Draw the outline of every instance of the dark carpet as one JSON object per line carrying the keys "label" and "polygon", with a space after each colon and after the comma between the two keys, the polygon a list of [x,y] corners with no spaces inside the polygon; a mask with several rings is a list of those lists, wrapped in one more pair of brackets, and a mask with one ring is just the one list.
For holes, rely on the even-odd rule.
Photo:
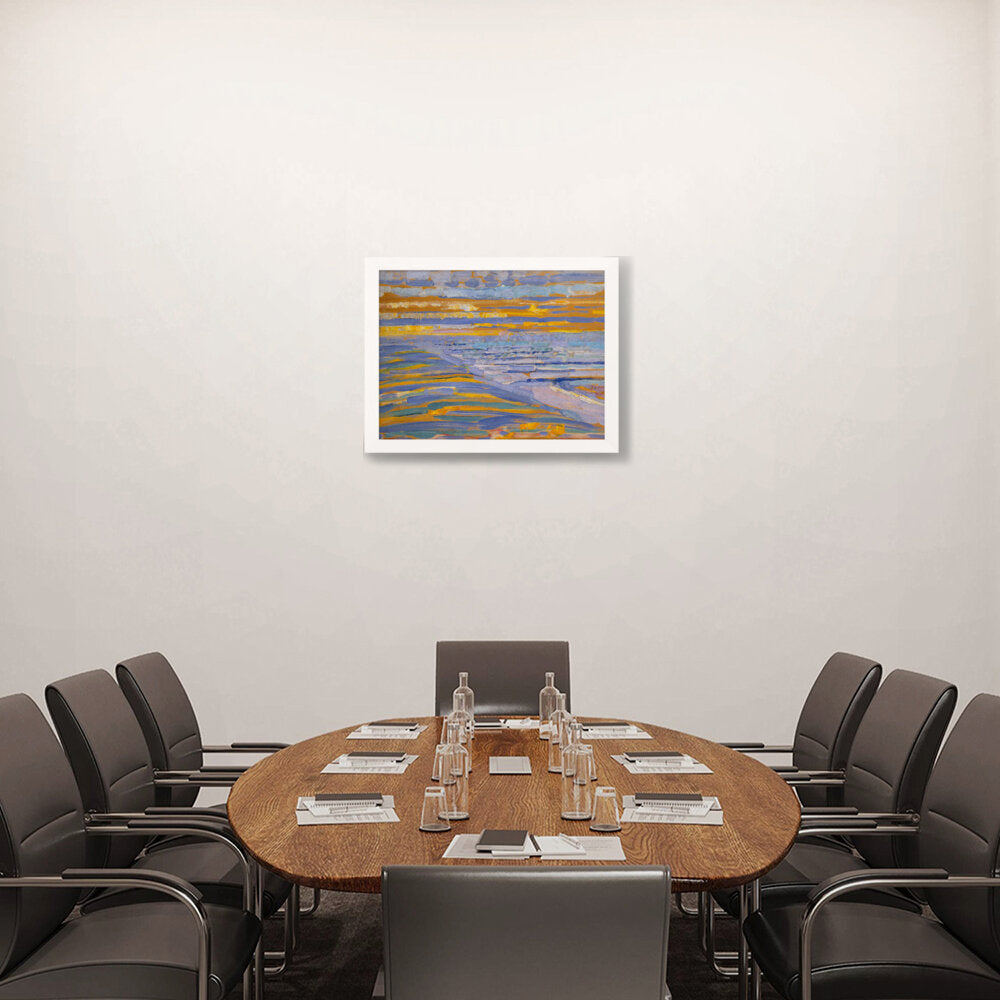
{"label": "dark carpet", "polygon": [[[300,942],[291,967],[280,977],[266,980],[265,1000],[302,1000],[307,997],[328,1000],[369,1000],[381,962],[381,897],[377,895],[340,893],[323,891],[318,912],[301,920]],[[673,997],[677,1000],[734,1000],[738,995],[735,981],[720,980],[709,970],[697,943],[697,920],[681,915],[675,906],[671,919],[668,965],[668,981]],[[735,948],[735,923],[725,918],[719,920],[721,948]],[[280,947],[281,923],[277,918],[267,922],[265,937],[268,949]],[[776,1000],[777,994],[765,985],[763,997],[767,1000]],[[303,890],[304,902],[311,900],[311,890]]]}

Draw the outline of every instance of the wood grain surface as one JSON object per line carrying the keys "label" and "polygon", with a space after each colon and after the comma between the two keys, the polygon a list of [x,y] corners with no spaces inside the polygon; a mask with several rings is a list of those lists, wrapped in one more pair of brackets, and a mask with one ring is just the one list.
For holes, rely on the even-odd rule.
{"label": "wood grain surface", "polygon": [[[418,829],[424,788],[428,786],[442,719],[424,718],[430,727],[414,741],[346,740],[351,727],[306,740],[261,760],[236,781],[228,800],[229,819],[236,835],[262,865],[299,884],[347,891],[379,892],[383,864],[478,864],[440,859],[454,833],[477,833],[486,828],[526,828],[534,834],[590,835],[587,823],[560,819],[561,776],[547,771],[548,742],[539,739],[537,730],[480,731],[473,740],[469,821],[453,821],[450,833],[425,834]],[[620,834],[628,864],[667,864],[672,870],[674,892],[734,886],[753,880],[776,865],[790,849],[798,829],[800,813],[797,797],[783,780],[761,763],[713,742],[673,730],[637,722],[653,740],[592,740],[599,784],[615,786],[620,795],[641,791],[695,792],[718,797],[725,813],[722,827],[670,824],[623,824]],[[298,826],[294,815],[298,795],[365,790],[393,794],[400,823]],[[712,775],[632,775],[610,756],[628,750],[673,750],[688,753],[714,770]],[[345,750],[392,750],[420,755],[404,774],[321,774],[322,768]],[[527,755],[532,763],[532,775],[489,775],[488,762],[490,755]],[[501,860],[505,864],[572,864],[534,860]]]}

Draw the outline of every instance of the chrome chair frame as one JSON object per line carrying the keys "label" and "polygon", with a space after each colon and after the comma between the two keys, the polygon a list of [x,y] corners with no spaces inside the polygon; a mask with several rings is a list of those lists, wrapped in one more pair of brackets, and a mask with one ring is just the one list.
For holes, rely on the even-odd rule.
{"label": "chrome chair frame", "polygon": [[0,876],[0,888],[57,888],[65,890],[68,884],[80,888],[130,888],[147,890],[167,895],[184,904],[197,924],[198,942],[197,985],[197,1000],[209,1000],[209,987],[211,944],[211,930],[200,892],[192,885],[184,880],[168,874],[146,871],[141,875],[130,869],[67,869],[58,875]]}
{"label": "chrome chair frame", "polygon": [[[161,811],[153,815],[146,813],[88,813],[84,815],[84,829],[87,834],[105,836],[134,836],[137,832],[150,835],[193,836],[223,843],[236,854],[244,870],[244,908],[262,921],[263,899],[259,867],[253,859],[249,857],[219,815],[209,813],[195,822],[170,822],[171,816]],[[252,971],[248,968],[244,975],[243,990],[244,1000],[263,1000],[263,980],[266,973],[262,931],[256,947]],[[172,815],[179,819],[185,819],[182,806]],[[149,807],[158,810],[168,810],[173,807]]]}
{"label": "chrome chair frame", "polygon": [[[760,1000],[760,970],[752,959],[743,932],[743,924],[749,915],[759,909],[760,895],[760,880],[741,887],[738,952],[718,952],[715,947],[715,924],[716,908],[710,894],[705,893],[703,949],[712,968],[722,978],[738,978],[741,1000],[746,1000],[747,981],[749,977],[749,996],[754,1000]],[[919,832],[919,813],[861,813],[853,807],[833,807],[836,811],[825,815],[810,812],[800,826],[797,839],[821,836],[849,836],[863,831],[865,835],[885,836],[914,835]],[[735,965],[723,965],[720,960],[735,962]],[[744,892],[750,893],[750,899],[744,899]],[[820,811],[826,807],[812,807]]]}
{"label": "chrome chair frame", "polygon": [[[283,918],[283,942],[281,951],[264,952],[262,960],[276,963],[263,966],[263,976],[274,977],[283,974],[292,963],[292,958],[298,935],[299,902],[300,898],[299,887],[293,883],[290,899],[282,908]],[[193,783],[201,787],[231,787],[242,773],[222,768],[204,768],[200,770],[154,771],[153,786],[188,786]],[[191,806],[152,806],[143,814],[131,814],[134,819],[152,816],[173,816],[209,818],[226,822],[224,818],[208,809]],[[304,914],[313,914],[319,906],[319,890],[315,889],[312,906]],[[263,901],[253,913],[262,919]],[[222,748],[225,753],[229,748]]]}
{"label": "chrome chair frame", "polygon": [[821,908],[838,897],[863,888],[900,888],[923,889],[962,888],[1000,888],[1000,873],[984,876],[952,876],[946,869],[923,869],[870,869],[844,873],[819,884],[810,895],[800,923],[800,1000],[812,1000],[812,958],[811,953],[813,929],[817,915]]}

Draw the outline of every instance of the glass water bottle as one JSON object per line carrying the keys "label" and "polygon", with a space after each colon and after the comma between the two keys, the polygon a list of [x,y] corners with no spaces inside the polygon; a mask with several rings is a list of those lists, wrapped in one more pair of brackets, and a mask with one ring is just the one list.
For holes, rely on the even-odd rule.
{"label": "glass water bottle", "polygon": [[557,703],[558,707],[552,712],[549,718],[549,754],[548,771],[554,773],[560,773],[562,769],[562,747],[568,743],[569,736],[568,727],[572,719],[566,708],[566,695],[560,692]]}
{"label": "glass water bottle", "polygon": [[459,678],[459,684],[453,693],[453,706],[455,710],[462,709],[467,712],[470,718],[474,718],[474,694],[468,683],[468,672],[460,672],[458,676]]}
{"label": "glass water bottle", "polygon": [[555,672],[545,672],[545,686],[539,691],[539,739],[547,739],[549,735],[549,717],[558,706],[557,700],[560,693],[554,684]]}

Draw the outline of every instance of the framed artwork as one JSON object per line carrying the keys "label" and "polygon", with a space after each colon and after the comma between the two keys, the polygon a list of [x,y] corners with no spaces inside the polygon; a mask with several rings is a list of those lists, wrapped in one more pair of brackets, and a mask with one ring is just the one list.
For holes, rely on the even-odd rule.
{"label": "framed artwork", "polygon": [[618,259],[600,258],[367,258],[365,264],[365,450],[369,452],[618,452]]}

